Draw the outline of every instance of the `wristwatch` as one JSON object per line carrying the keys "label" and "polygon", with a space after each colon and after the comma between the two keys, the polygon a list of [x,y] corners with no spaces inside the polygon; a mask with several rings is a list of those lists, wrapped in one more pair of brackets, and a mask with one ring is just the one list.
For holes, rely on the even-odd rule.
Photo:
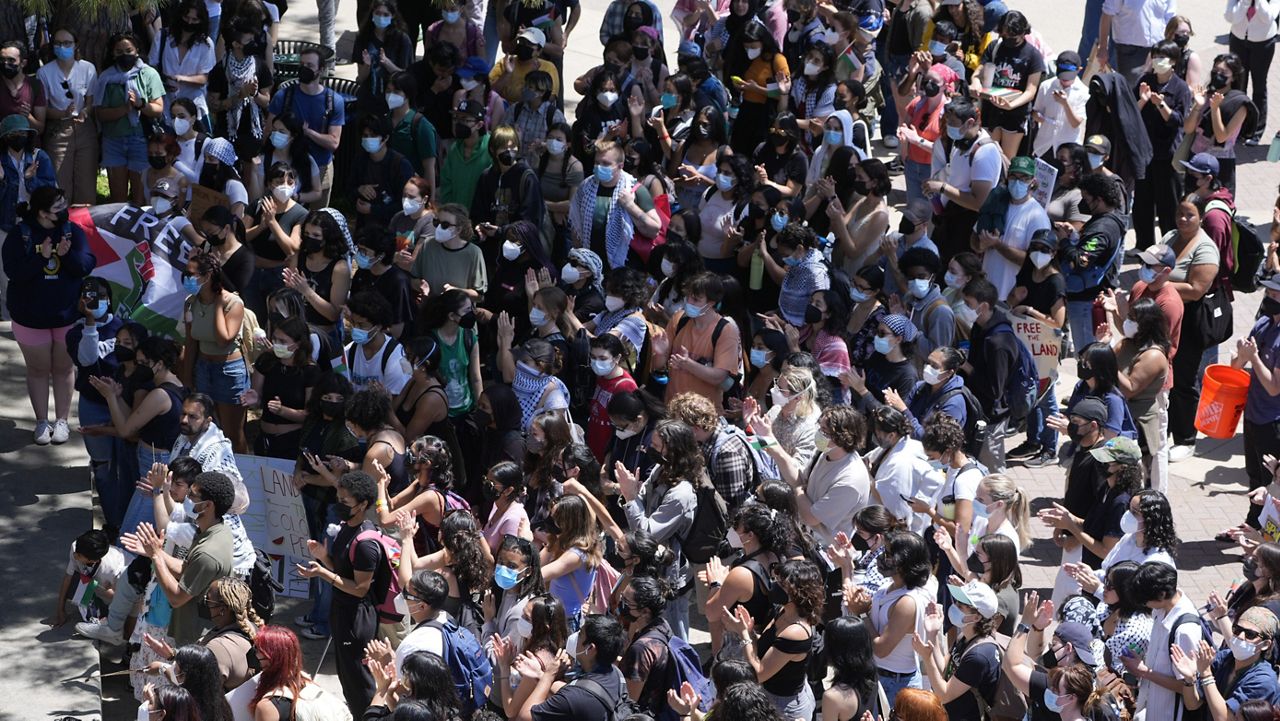
{"label": "wristwatch", "polygon": [[1024,623],[1019,623],[1015,630],[1015,635],[1022,634],[1029,634],[1031,628],[1028,624]]}

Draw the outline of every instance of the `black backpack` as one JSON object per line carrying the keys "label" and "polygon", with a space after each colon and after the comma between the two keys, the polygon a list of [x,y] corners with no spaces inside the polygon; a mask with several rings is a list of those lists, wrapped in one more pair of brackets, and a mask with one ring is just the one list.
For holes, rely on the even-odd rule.
{"label": "black backpack", "polygon": [[721,557],[727,549],[726,535],[729,529],[729,516],[726,502],[709,481],[695,487],[696,499],[696,511],[689,530],[682,540],[682,553],[691,563],[706,564],[712,556]]}
{"label": "black backpack", "polygon": [[938,409],[955,395],[961,395],[965,406],[966,418],[963,429],[965,439],[964,452],[971,457],[976,457],[985,445],[983,430],[987,420],[979,402],[967,386],[963,386],[952,389],[943,393],[933,404],[933,409]]}
{"label": "black backpack", "polygon": [[603,705],[606,711],[605,721],[620,721],[636,714],[642,714],[647,715],[643,709],[630,698],[625,685],[617,671],[613,672],[620,686],[618,695],[615,699],[601,684],[589,678],[580,677],[567,684],[576,687],[586,692]]}
{"label": "black backpack", "polygon": [[1230,278],[1232,291],[1251,293],[1258,290],[1266,254],[1268,241],[1264,240],[1258,229],[1248,218],[1240,216],[1221,200],[1212,200],[1206,205],[1205,213],[1217,208],[1227,213],[1231,219],[1232,237],[1231,254],[1235,263]]}
{"label": "black backpack", "polygon": [[255,559],[248,581],[251,592],[252,607],[264,623],[269,623],[275,609],[275,595],[283,591],[285,585],[273,574],[273,565],[269,556],[261,549],[255,549]]}

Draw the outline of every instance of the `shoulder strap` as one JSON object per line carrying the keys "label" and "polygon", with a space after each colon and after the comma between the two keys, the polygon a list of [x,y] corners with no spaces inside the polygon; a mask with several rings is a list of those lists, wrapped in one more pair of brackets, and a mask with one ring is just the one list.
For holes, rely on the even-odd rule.
{"label": "shoulder strap", "polygon": [[1234,213],[1226,202],[1220,199],[1216,199],[1209,201],[1206,205],[1206,213],[1212,210],[1221,210],[1225,212],[1234,219]]}
{"label": "shoulder strap", "polygon": [[385,346],[383,349],[381,359],[381,372],[385,374],[387,367],[389,357],[399,344],[397,340],[388,335]]}
{"label": "shoulder strap", "polygon": [[942,306],[947,305],[947,302],[945,298],[938,298],[926,308],[923,318],[923,322],[927,329],[932,313]]}
{"label": "shoulder strap", "polygon": [[615,714],[614,710],[615,702],[610,699],[607,691],[600,683],[588,678],[582,677],[573,681],[570,685],[575,686],[587,692],[598,701],[604,705],[607,713],[607,718],[611,721],[615,721]]}

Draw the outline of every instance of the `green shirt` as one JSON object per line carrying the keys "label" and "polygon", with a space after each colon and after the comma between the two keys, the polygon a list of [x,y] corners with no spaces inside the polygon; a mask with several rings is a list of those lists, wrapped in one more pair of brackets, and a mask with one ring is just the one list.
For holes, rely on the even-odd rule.
{"label": "green shirt", "polygon": [[[593,209],[591,240],[591,248],[604,258],[606,254],[599,252],[606,247],[606,234],[609,212],[613,206],[612,199],[614,188],[599,186]],[[646,212],[654,209],[654,203],[650,191],[644,186],[636,183],[634,196],[637,207]]]}
{"label": "green shirt", "polygon": [[475,146],[469,158],[465,157],[466,152],[462,142],[455,143],[447,156],[440,174],[441,183],[438,193],[438,204],[456,203],[470,209],[478,181],[483,172],[491,166],[492,160],[488,151],[489,136],[486,132]]}
{"label": "green shirt", "polygon": [[396,127],[390,141],[390,148],[400,153],[409,160],[415,174],[422,174],[424,160],[437,158],[437,131],[429,119],[415,111],[410,109]]}
{"label": "green shirt", "polygon": [[440,377],[445,381],[445,391],[448,404],[450,417],[456,417],[472,411],[476,400],[472,393],[469,371],[470,363],[470,353],[476,342],[475,330],[459,329],[453,344],[446,344],[437,333],[433,333],[441,350],[439,368]]}
{"label": "green shirt", "polygon": [[195,642],[201,636],[198,609],[206,592],[213,581],[230,575],[233,568],[233,542],[231,530],[224,523],[218,523],[206,531],[198,533],[183,564],[183,569],[178,581],[179,588],[193,598],[185,604],[173,609],[168,634],[175,639],[174,647]]}
{"label": "green shirt", "polygon": [[[95,106],[102,108],[117,108],[126,106],[127,102],[126,76],[114,67],[99,75],[94,90]],[[136,76],[136,82],[143,102],[150,102],[163,97],[165,93],[163,82],[158,72],[151,67],[143,65]],[[99,124],[104,137],[118,137],[139,136],[143,135],[142,126],[131,121],[131,113],[115,120]]]}
{"label": "green shirt", "polygon": [[487,273],[482,251],[478,245],[471,243],[457,249],[449,249],[440,243],[431,240],[423,246],[412,269],[413,277],[427,280],[433,294],[443,292],[445,283],[458,288],[477,290],[483,296],[487,291]]}

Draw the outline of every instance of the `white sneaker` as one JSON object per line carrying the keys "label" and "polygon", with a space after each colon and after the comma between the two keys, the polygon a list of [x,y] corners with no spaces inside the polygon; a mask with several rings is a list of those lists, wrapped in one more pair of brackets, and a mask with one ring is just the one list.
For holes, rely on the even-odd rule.
{"label": "white sneaker", "polygon": [[68,422],[64,419],[58,419],[53,426],[51,442],[57,446],[68,441],[70,432]]}
{"label": "white sneaker", "polygon": [[1170,449],[1169,456],[1169,460],[1174,463],[1186,460],[1195,455],[1195,448],[1194,444],[1190,444],[1184,445],[1180,444],[1176,444]]}
{"label": "white sneaker", "polygon": [[94,623],[80,622],[75,625],[75,631],[85,637],[112,645],[122,645],[124,642],[121,632],[112,631],[106,623]]}
{"label": "white sneaker", "polygon": [[34,433],[34,442],[38,445],[47,445],[51,442],[52,432],[52,426],[45,420],[41,420],[36,425]]}
{"label": "white sneaker", "polygon": [[894,149],[899,148],[900,142],[896,135],[888,135],[883,137],[881,141],[883,146],[888,149]]}

